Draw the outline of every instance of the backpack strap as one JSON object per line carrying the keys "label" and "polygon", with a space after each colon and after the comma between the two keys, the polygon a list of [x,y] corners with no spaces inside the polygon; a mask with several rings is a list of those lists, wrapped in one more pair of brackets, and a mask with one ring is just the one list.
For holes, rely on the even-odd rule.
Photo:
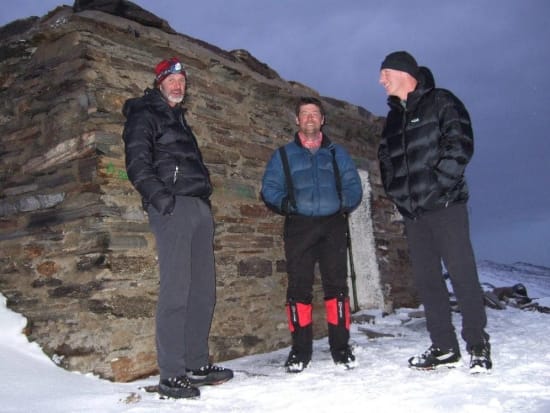
{"label": "backpack strap", "polygon": [[338,196],[340,203],[340,208],[341,210],[343,206],[342,191],[342,187],[341,176],[339,168],[336,159],[335,149],[333,146],[330,150],[332,154],[332,161],[334,174],[335,178],[336,188]]}
{"label": "backpack strap", "polygon": [[289,163],[286,151],[284,146],[279,147],[279,153],[281,158],[285,175],[287,188],[288,196],[289,201],[293,208],[296,208],[296,203],[294,189],[290,171]]}

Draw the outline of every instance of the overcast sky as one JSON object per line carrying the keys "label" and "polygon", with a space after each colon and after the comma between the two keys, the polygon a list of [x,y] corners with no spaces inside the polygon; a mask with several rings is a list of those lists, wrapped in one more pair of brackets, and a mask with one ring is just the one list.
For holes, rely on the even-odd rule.
{"label": "overcast sky", "polygon": [[[438,86],[452,90],[466,105],[472,118],[475,136],[475,155],[467,171],[470,193],[471,231],[477,259],[490,259],[503,263],[523,261],[550,266],[550,173],[549,162],[550,98],[550,1],[546,0],[419,0],[412,2],[397,0],[297,0],[202,0],[196,1],[136,0],[135,3],[164,19],[178,32],[192,36],[227,50],[244,49],[279,73],[281,77],[308,85],[324,96],[338,98],[363,107],[375,114],[385,116],[387,109],[385,92],[378,83],[379,66],[385,55],[394,50],[407,50],[415,56],[419,63],[432,69]],[[0,25],[29,16],[42,16],[59,5],[74,3],[52,0],[18,0],[15,7],[1,7]]]}

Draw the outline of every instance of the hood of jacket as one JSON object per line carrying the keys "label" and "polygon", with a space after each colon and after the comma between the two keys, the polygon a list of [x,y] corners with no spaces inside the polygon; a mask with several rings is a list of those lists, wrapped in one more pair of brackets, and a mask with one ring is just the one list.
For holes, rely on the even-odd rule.
{"label": "hood of jacket", "polygon": [[[420,66],[418,70],[417,79],[417,87],[407,95],[407,109],[412,110],[424,95],[428,93],[435,88],[435,80],[433,74],[429,68],[425,66]],[[392,109],[403,110],[400,98],[396,96],[388,96],[388,104]]]}
{"label": "hood of jacket", "polygon": [[[154,112],[161,112],[170,110],[170,106],[158,88],[147,88],[144,92],[143,96],[129,99],[123,104],[122,113],[127,119],[134,111],[140,111],[148,107]],[[184,114],[186,110],[179,103],[179,106]]]}

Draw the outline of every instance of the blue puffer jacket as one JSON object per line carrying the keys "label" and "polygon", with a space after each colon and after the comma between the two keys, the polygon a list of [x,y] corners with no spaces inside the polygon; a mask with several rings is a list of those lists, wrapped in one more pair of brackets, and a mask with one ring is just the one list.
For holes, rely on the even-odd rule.
{"label": "blue puffer jacket", "polygon": [[[298,135],[296,133],[294,141],[285,146],[294,188],[295,206],[289,204],[289,195],[283,165],[279,151],[275,151],[267,165],[262,182],[261,196],[268,207],[282,215],[293,214],[308,216],[328,216],[340,212],[350,212],[360,203],[362,196],[362,186],[357,170],[351,158],[342,146],[332,143],[324,133],[322,143],[318,151],[313,154],[301,145]],[[335,156],[341,178],[342,188],[342,205],[339,199],[333,167],[333,156],[331,149],[335,150]]]}

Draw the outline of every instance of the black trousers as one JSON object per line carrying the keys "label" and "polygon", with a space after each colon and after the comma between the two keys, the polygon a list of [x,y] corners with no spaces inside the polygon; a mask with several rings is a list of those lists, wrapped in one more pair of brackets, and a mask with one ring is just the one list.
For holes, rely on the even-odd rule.
{"label": "black trousers", "polygon": [[424,305],[428,331],[433,344],[443,349],[453,348],[459,350],[454,328],[452,324],[449,294],[442,272],[442,260],[449,273],[452,286],[457,299],[462,317],[462,337],[466,341],[468,351],[473,346],[482,343],[490,338],[484,330],[487,322],[482,292],[479,282],[474,255],[470,240],[468,215],[466,204],[456,204],[446,208],[426,213],[414,220],[405,218],[405,223],[414,280],[421,300]]}
{"label": "black trousers", "polygon": [[314,267],[318,261],[325,298],[333,298],[339,295],[348,296],[347,275],[347,228],[345,216],[340,214],[330,216],[322,217],[288,216],[285,221],[284,234],[285,253],[287,264],[288,282],[287,299],[305,303],[311,303],[313,297],[312,290],[314,279]]}

